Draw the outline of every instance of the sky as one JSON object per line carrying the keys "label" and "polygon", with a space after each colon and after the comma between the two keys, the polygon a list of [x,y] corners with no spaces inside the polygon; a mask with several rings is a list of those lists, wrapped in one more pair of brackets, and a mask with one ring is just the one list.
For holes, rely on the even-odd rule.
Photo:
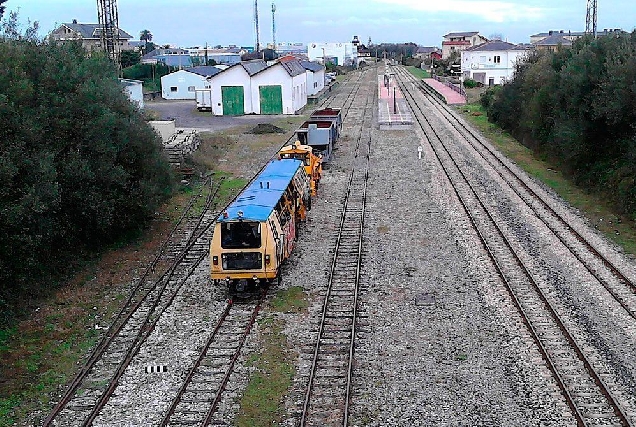
{"label": "sky", "polygon": [[[586,0],[306,0],[275,0],[276,42],[348,42],[356,35],[365,45],[370,37],[373,44],[411,42],[424,46],[440,46],[444,35],[451,32],[478,31],[487,38],[497,35],[512,43],[528,43],[530,35],[551,30],[585,31]],[[138,40],[140,31],[146,29],[151,32],[155,43],[183,47],[226,45],[255,46],[254,0],[117,0],[119,27]],[[21,23],[38,21],[43,36],[61,24],[77,19],[78,23],[98,23],[97,0],[6,0],[7,11],[18,11]],[[597,29],[618,28],[631,32],[636,26],[636,0],[597,0]],[[272,1],[258,1],[260,45],[272,42]]]}

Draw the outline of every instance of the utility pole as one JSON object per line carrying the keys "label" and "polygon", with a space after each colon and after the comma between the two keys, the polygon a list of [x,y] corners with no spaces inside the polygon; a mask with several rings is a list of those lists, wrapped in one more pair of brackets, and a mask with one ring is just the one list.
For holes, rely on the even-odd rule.
{"label": "utility pole", "polygon": [[121,68],[120,55],[118,17],[116,0],[98,0],[98,15],[100,30],[100,35],[102,48],[108,56],[116,65],[119,71]]}
{"label": "utility pole", "polygon": [[259,52],[260,50],[259,33],[258,12],[258,4],[257,0],[255,0],[254,3],[254,18],[256,34],[256,51]]}
{"label": "utility pole", "polygon": [[272,10],[271,8],[272,14],[272,29],[273,45],[273,49],[275,52],[277,48],[276,41],[276,32],[275,19],[275,15],[276,7],[274,2],[272,2]]}
{"label": "utility pole", "polygon": [[586,25],[586,34],[592,34],[595,39],[597,35],[597,0],[587,0]]}

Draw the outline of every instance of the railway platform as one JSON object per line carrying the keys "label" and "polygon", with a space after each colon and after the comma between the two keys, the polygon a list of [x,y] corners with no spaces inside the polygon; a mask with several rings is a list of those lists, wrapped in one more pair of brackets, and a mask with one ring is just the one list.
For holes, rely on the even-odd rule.
{"label": "railway platform", "polygon": [[381,130],[388,130],[409,129],[413,124],[413,116],[404,96],[392,75],[378,75],[378,122]]}
{"label": "railway platform", "polygon": [[443,97],[447,104],[452,105],[461,105],[466,104],[466,98],[462,95],[454,90],[443,83],[431,78],[427,78],[422,81],[438,93]]}

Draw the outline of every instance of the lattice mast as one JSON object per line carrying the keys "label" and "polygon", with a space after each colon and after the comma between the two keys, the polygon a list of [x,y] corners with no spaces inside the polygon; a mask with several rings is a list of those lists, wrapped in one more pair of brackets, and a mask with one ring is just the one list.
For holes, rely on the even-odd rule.
{"label": "lattice mast", "polygon": [[102,47],[111,60],[120,68],[120,58],[119,35],[118,17],[116,0],[98,0],[98,13]]}
{"label": "lattice mast", "polygon": [[587,0],[586,26],[586,34],[592,34],[595,39],[597,35],[597,0]]}
{"label": "lattice mast", "polygon": [[275,15],[276,7],[274,2],[273,1],[271,6],[272,18],[272,28],[273,48],[275,51],[277,47],[276,42],[276,32],[275,19]]}
{"label": "lattice mast", "polygon": [[258,13],[258,4],[257,0],[255,0],[254,3],[254,19],[256,34],[256,52],[260,52],[259,30]]}

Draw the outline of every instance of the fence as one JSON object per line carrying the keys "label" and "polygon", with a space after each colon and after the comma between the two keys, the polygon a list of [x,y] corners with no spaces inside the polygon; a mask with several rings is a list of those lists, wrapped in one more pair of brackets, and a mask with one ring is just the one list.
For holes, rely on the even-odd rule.
{"label": "fence", "polygon": [[436,80],[442,83],[460,94],[465,98],[466,97],[466,93],[464,89],[461,85],[461,83],[460,82],[460,86],[458,86],[449,81],[447,77],[446,77],[434,75],[432,77]]}

